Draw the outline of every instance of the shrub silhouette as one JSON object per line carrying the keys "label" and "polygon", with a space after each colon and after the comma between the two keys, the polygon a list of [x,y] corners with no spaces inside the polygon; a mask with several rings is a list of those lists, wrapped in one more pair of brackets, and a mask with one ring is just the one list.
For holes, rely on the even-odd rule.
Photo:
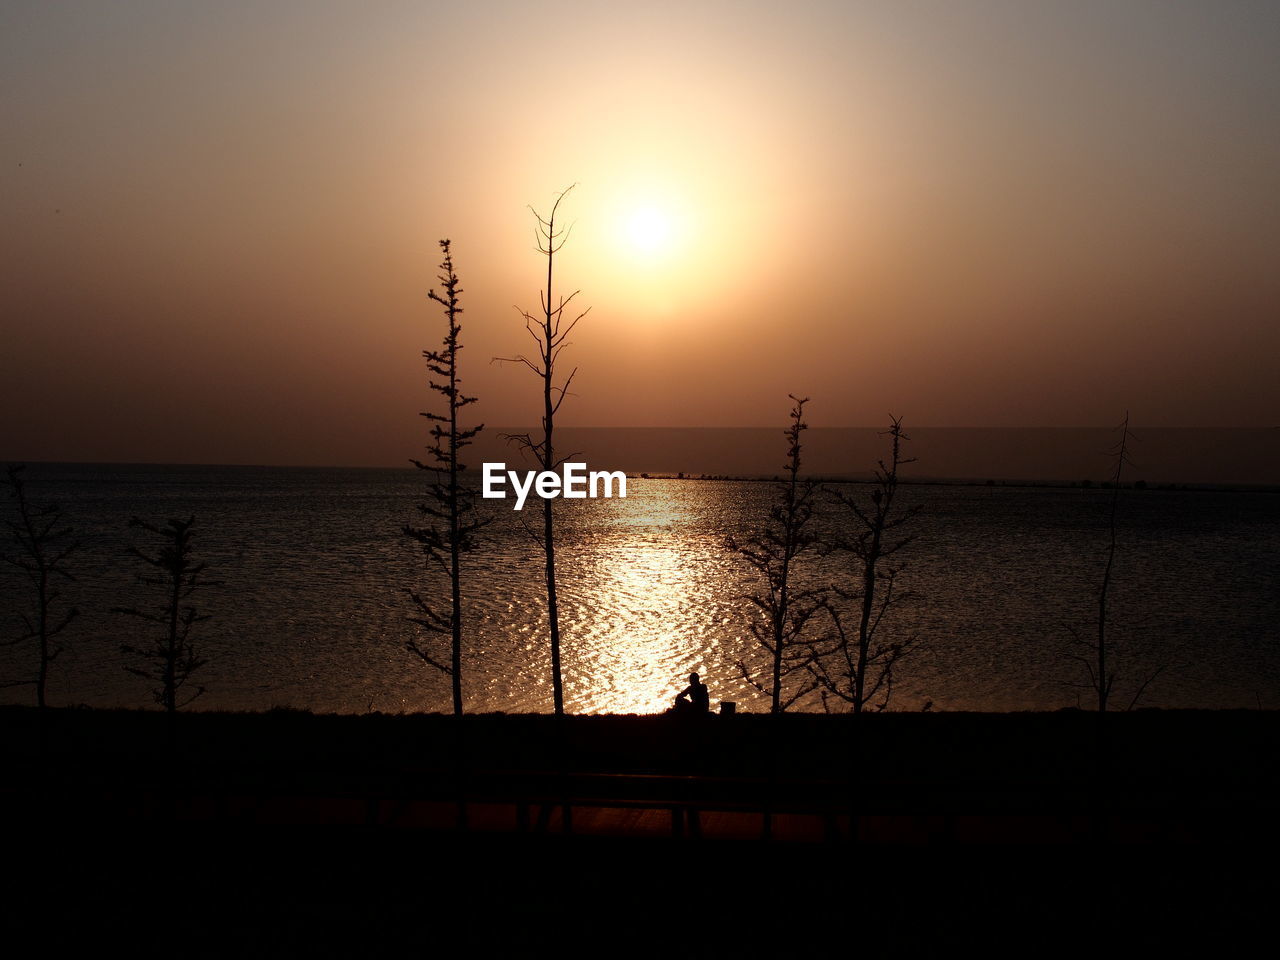
{"label": "shrub silhouette", "polygon": [[34,601],[32,613],[20,615],[25,632],[5,645],[15,645],[35,641],[38,655],[36,679],[15,681],[4,686],[35,685],[38,708],[45,708],[49,668],[63,650],[59,635],[79,614],[78,608],[63,609],[59,582],[75,580],[67,567],[68,558],[79,548],[74,529],[67,525],[57,504],[35,506],[26,497],[22,465],[10,465],[6,471],[12,497],[16,502],[18,520],[5,520],[17,548],[16,554],[3,555],[2,559],[23,572],[31,586]]}
{"label": "shrub silhouette", "polygon": [[891,417],[887,434],[890,438],[890,460],[877,462],[869,504],[864,504],[861,497],[835,488],[831,495],[847,509],[855,533],[835,539],[827,548],[830,553],[847,557],[851,562],[855,588],[836,587],[826,607],[832,624],[832,634],[810,662],[810,668],[820,687],[825,705],[833,698],[846,703],[857,714],[869,706],[882,711],[891,700],[895,668],[918,643],[918,636],[885,640],[881,631],[890,612],[912,596],[898,589],[899,567],[894,556],[915,538],[897,538],[896,531],[915,516],[916,509],[903,510],[897,499],[900,467],[915,461],[902,455],[902,444],[910,439],[902,430],[901,418]]}
{"label": "shrub silhouette", "polygon": [[[761,614],[749,624],[754,639],[769,658],[763,681],[757,678],[757,672],[743,659],[736,664],[745,681],[770,699],[770,713],[779,714],[816,688],[817,680],[806,668],[814,654],[804,635],[807,625],[823,604],[824,589],[796,589],[796,564],[806,555],[816,552],[817,539],[810,527],[817,484],[798,478],[801,461],[801,435],[807,426],[802,419],[804,405],[809,401],[791,395],[794,405],[790,413],[791,423],[785,432],[789,449],[784,478],[777,484],[777,494],[766,523],[747,537],[728,536],[725,546],[742,557],[762,577],[763,588],[744,596]],[[787,683],[794,674],[802,678],[800,685]]]}
{"label": "shrub silhouette", "polygon": [[128,551],[151,569],[140,578],[143,584],[160,588],[164,600],[155,607],[148,609],[115,607],[113,612],[133,617],[157,628],[151,642],[122,643],[121,651],[145,661],[145,667],[125,666],[128,672],[155,682],[153,697],[170,715],[206,692],[201,685],[180,704],[179,697],[193,674],[206,663],[197,653],[191,638],[192,626],[210,618],[187,602],[199,587],[207,565],[194,561],[192,528],[196,519],[170,519],[163,528],[134,517],[129,527],[141,529],[162,540],[154,554],[149,554],[134,546]]}

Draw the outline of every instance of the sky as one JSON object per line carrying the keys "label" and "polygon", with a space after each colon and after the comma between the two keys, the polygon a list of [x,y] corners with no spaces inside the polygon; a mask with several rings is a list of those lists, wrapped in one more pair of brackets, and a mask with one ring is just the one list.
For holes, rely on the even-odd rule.
{"label": "sky", "polygon": [[535,246],[534,216],[574,183],[560,209],[574,228],[556,262],[557,291],[590,308],[561,363],[579,369],[558,422],[573,426],[783,426],[793,393],[808,396],[812,426],[874,426],[892,413],[925,427],[1114,426],[1127,410],[1138,427],[1273,427],[1280,421],[1280,13],[1275,3],[1101,2],[647,3],[629,8],[596,3],[30,2],[0,1],[0,459],[396,465],[420,453],[430,403],[421,351],[439,346],[444,320],[426,292],[437,283],[438,239],[450,237],[463,289],[463,379],[477,418],[494,427],[537,423],[540,385],[525,368],[491,361],[528,348],[518,308],[536,310],[546,267]]}

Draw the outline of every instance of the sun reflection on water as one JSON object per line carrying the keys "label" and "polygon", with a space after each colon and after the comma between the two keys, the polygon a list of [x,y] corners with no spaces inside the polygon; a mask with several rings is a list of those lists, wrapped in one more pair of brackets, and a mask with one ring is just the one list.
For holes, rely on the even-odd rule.
{"label": "sun reflection on water", "polygon": [[[94,549],[83,554],[76,588],[86,631],[104,642],[80,645],[74,661],[53,677],[58,702],[135,708],[149,702],[146,686],[121,669],[118,652],[133,628],[107,612],[137,589],[134,569],[117,561],[127,548],[127,520],[162,505],[199,514],[205,531],[200,548],[223,587],[206,596],[213,619],[201,625],[209,690],[199,709],[262,710],[286,704],[319,712],[448,711],[450,680],[404,650],[413,630],[405,587],[444,591],[442,582],[425,580],[422,555],[400,532],[422,498],[418,472],[43,465],[52,499],[65,503]],[[741,597],[761,585],[750,569],[725,548],[725,536],[758,527],[776,493],[771,483],[631,478],[626,499],[557,502],[558,562],[566,709],[573,713],[663,710],[695,669],[710,688],[712,701],[737,701],[740,712],[764,711],[768,703],[741,678],[737,663],[759,670],[762,656],[748,629],[755,612]],[[898,678],[891,710],[1008,710],[1053,709],[1075,703],[1076,665],[1062,658],[1065,624],[1089,624],[1107,512],[1105,490],[920,485],[904,490],[923,506],[903,581],[919,598],[898,610],[891,628],[926,641]],[[1252,707],[1280,702],[1280,681],[1268,652],[1279,617],[1264,573],[1280,567],[1280,524],[1273,494],[1164,491],[1125,502],[1131,540],[1116,589],[1117,635],[1189,664],[1207,635],[1220,638],[1218,655],[1201,671],[1164,672],[1142,702],[1165,707]],[[542,546],[507,503],[480,501],[494,521],[466,566],[463,697],[468,712],[548,712],[553,708]],[[18,648],[0,648],[0,673],[27,669],[7,658]],[[1187,584],[1200,584],[1223,602],[1205,605]],[[832,567],[830,582],[849,587],[848,571]],[[0,602],[10,582],[0,568]]]}
{"label": "sun reflection on water", "polygon": [[701,671],[717,641],[711,631],[717,604],[724,596],[718,537],[698,523],[706,505],[659,495],[642,487],[624,510],[613,510],[607,527],[591,546],[590,558],[577,572],[593,587],[589,596],[580,597],[573,611],[571,665],[572,699],[578,711],[597,713],[656,713],[668,708],[692,671]]}

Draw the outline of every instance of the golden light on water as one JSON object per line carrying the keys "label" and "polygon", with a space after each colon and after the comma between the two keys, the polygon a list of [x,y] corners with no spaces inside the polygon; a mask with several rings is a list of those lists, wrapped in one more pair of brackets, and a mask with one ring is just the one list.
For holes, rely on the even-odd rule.
{"label": "golden light on water", "polygon": [[687,653],[674,632],[663,627],[679,614],[683,599],[689,595],[689,573],[676,550],[656,545],[647,545],[639,549],[621,547],[609,553],[602,563],[600,606],[630,608],[632,614],[629,636],[610,635],[606,654],[599,659],[609,662],[609,678],[596,695],[592,711],[614,713],[658,713],[670,705],[673,684],[681,676],[678,665]]}
{"label": "golden light on water", "polygon": [[670,707],[676,693],[686,686],[688,673],[703,670],[714,642],[711,620],[723,593],[723,570],[705,555],[709,544],[692,533],[698,505],[664,497],[668,485],[659,481],[652,484],[633,484],[626,511],[615,511],[605,541],[598,544],[589,577],[596,588],[583,602],[581,625],[574,641],[592,678],[590,698],[580,702],[583,712],[622,713],[659,713]]}

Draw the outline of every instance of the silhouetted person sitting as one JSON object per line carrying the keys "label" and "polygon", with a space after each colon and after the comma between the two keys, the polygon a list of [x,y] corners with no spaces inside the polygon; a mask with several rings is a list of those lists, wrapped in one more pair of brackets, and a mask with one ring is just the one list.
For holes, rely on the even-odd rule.
{"label": "silhouetted person sitting", "polygon": [[710,705],[708,686],[700,682],[698,673],[692,673],[689,677],[689,686],[676,696],[673,709],[677,714],[692,715],[705,715],[709,713]]}

